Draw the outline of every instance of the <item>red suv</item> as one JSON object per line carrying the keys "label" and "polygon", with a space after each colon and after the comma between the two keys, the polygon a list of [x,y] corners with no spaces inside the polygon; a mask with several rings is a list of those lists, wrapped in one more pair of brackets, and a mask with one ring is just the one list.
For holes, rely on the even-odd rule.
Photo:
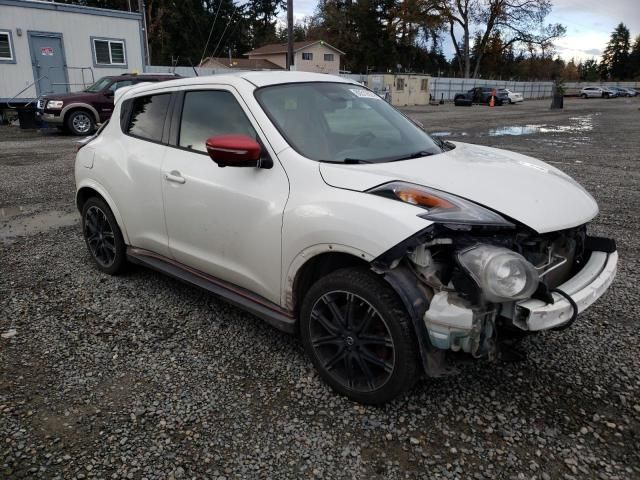
{"label": "red suv", "polygon": [[52,94],[38,98],[36,116],[47,124],[59,127],[75,135],[87,135],[92,133],[98,124],[110,119],[114,106],[114,92],[120,88],[144,82],[157,82],[176,79],[181,77],[175,74],[144,74],[127,73],[120,75],[103,77],[89,87],[82,91],[62,94]]}

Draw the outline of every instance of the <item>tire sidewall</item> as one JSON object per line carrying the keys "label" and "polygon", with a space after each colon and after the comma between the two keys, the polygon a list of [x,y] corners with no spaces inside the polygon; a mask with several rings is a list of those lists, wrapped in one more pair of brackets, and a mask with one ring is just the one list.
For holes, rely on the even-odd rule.
{"label": "tire sidewall", "polygon": [[[320,279],[311,287],[304,298],[300,314],[300,334],[304,348],[322,379],[338,392],[360,403],[379,405],[390,400],[412,386],[419,375],[417,345],[410,318],[400,301],[390,287],[373,273],[363,269],[344,269]],[[326,372],[311,344],[310,331],[310,318],[312,309],[321,296],[332,291],[344,291],[353,293],[370,303],[384,320],[394,344],[394,370],[387,382],[377,389],[370,392],[361,392],[350,389],[339,382]],[[362,280],[355,283],[349,278]],[[385,291],[381,296],[379,290]]]}
{"label": "tire sidewall", "polygon": [[[121,231],[111,210],[106,203],[101,199],[96,197],[92,197],[84,203],[81,214],[82,216],[81,222],[82,228],[82,232],[88,252],[97,268],[103,272],[112,275],[116,274],[122,271],[126,264],[126,246]],[[95,206],[104,212],[111,227],[114,234],[114,241],[116,252],[115,260],[110,266],[106,267],[98,262],[90,248],[85,231],[86,216],[88,209]]]}

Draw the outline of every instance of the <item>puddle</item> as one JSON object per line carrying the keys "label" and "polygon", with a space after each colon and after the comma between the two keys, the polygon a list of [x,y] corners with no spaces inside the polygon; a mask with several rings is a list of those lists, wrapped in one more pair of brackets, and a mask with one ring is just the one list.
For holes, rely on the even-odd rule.
{"label": "puddle", "polygon": [[56,210],[32,215],[27,217],[23,216],[15,218],[10,218],[23,213],[27,213],[30,211],[25,207],[4,207],[0,209],[0,242],[7,243],[11,243],[16,237],[33,235],[53,229],[76,224],[80,221],[78,212],[72,212]]}
{"label": "puddle", "polygon": [[489,130],[488,136],[514,136],[527,135],[539,133],[571,133],[584,132],[593,130],[593,115],[585,115],[587,116],[573,117],[569,117],[570,125],[529,124],[522,126],[507,126]]}
{"label": "puddle", "polygon": [[29,214],[37,211],[37,206],[11,206],[9,207],[0,207],[0,221],[2,221],[15,216]]}
{"label": "puddle", "polygon": [[434,132],[428,133],[432,136],[438,137],[455,136],[466,136],[469,134],[466,132],[456,133],[447,131],[443,131],[441,132]]}

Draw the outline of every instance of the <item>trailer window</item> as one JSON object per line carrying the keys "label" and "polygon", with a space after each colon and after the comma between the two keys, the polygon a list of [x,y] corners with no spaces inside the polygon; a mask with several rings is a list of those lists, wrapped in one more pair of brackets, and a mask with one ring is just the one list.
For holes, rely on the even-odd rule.
{"label": "trailer window", "polygon": [[126,56],[124,40],[100,39],[96,39],[92,39],[94,55],[94,61],[96,65],[126,65]]}
{"label": "trailer window", "polygon": [[12,45],[10,33],[9,31],[0,31],[0,62],[7,62],[14,63],[15,61]]}

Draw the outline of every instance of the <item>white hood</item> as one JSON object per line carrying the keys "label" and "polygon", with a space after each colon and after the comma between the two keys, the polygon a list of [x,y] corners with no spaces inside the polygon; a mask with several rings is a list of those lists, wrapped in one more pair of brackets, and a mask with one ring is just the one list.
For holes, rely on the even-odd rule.
{"label": "white hood", "polygon": [[598,208],[596,202],[587,191],[567,175],[552,166],[531,157],[508,151],[482,146],[454,142],[457,148],[442,154],[410,160],[386,163],[349,165],[320,163],[320,172],[326,183],[335,187],[363,191],[390,181],[399,180],[427,186],[454,194],[490,208],[522,223],[540,233],[549,232],[574,227],[588,222],[598,214]]}

